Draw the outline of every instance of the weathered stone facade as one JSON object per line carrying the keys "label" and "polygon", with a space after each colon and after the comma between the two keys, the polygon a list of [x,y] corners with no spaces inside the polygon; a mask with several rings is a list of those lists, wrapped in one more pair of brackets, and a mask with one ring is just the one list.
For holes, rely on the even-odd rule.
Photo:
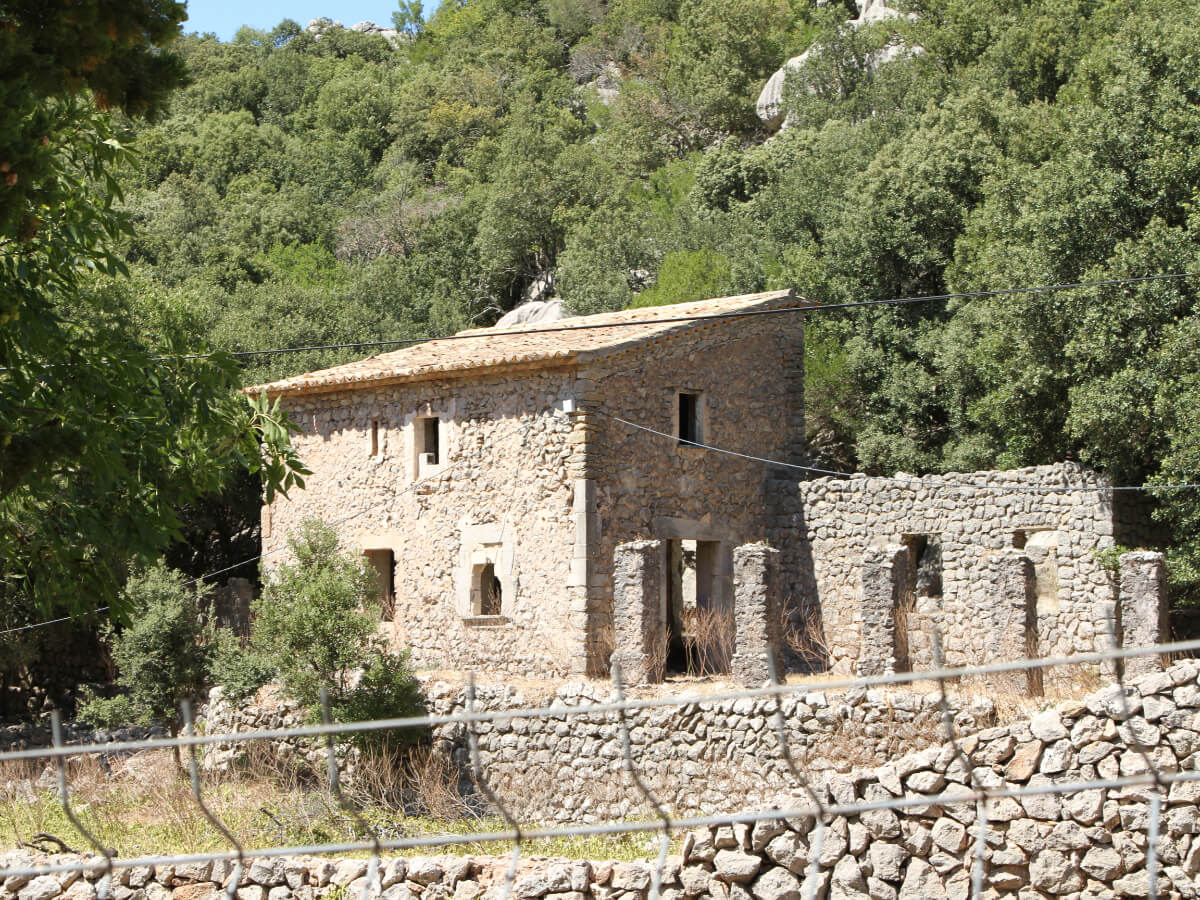
{"label": "weathered stone facade", "polygon": [[[935,625],[942,639],[946,665],[959,666],[1024,656],[1027,652],[1044,657],[1102,650],[1110,646],[1110,624],[1116,613],[1117,591],[1095,552],[1113,547],[1120,527],[1107,480],[1073,463],[1016,470],[920,477],[822,479],[801,483],[789,514],[781,519],[781,535],[795,535],[795,543],[780,543],[789,554],[784,567],[793,579],[785,591],[805,608],[822,635],[829,667],[837,672],[886,670],[886,647],[874,647],[889,624],[882,607],[901,603],[906,629],[897,637],[913,671],[932,667],[930,636]],[[900,556],[907,549],[907,564],[879,567],[878,555]],[[871,646],[873,656],[863,659],[863,646]]]}
{"label": "weathered stone facade", "polygon": [[[264,552],[270,566],[287,560],[286,539],[307,518],[337,525],[345,547],[366,553],[383,575],[392,637],[424,668],[481,668],[524,675],[603,674],[612,648],[613,563],[618,543],[656,538],[668,552],[682,541],[697,541],[704,604],[730,605],[732,547],[767,537],[773,506],[768,470],[752,461],[708,453],[693,444],[701,439],[732,450],[797,460],[803,453],[803,314],[710,319],[705,316],[789,309],[807,304],[785,291],[761,295],[618,313],[515,329],[486,329],[267,386],[302,428],[293,442],[313,472],[306,489],[263,509]],[[658,430],[662,435],[636,430],[618,419]]]}
{"label": "weathered stone facade", "polygon": [[[765,646],[805,631],[807,666],[868,674],[931,668],[937,632],[947,665],[1086,652],[1165,634],[1164,578],[1149,569],[1129,585],[1141,598],[1129,609],[1127,638],[1116,588],[1096,554],[1119,543],[1141,544],[1143,515],[1095,473],[1071,462],[1020,470],[921,477],[799,479],[796,472],[760,460],[804,464],[803,302],[786,291],[499,329],[483,329],[267,386],[301,425],[296,448],[313,469],[308,489],[263,510],[264,551],[269,565],[286,560],[286,536],[312,516],[337,525],[346,547],[365,553],[381,574],[388,632],[424,668],[474,668],[518,675],[604,675],[620,628],[641,630],[634,682],[647,680],[649,657],[663,656],[667,672],[678,668],[689,614],[706,609],[735,619],[733,548],[764,541],[778,551],[779,609],[768,616],[769,640],[743,629],[743,648],[732,650],[743,683],[760,680]],[[644,597],[614,596],[618,544],[657,541],[658,565],[642,559]],[[1037,674],[1006,679],[1015,688],[1038,690]],[[614,622],[614,599],[626,618]]]}

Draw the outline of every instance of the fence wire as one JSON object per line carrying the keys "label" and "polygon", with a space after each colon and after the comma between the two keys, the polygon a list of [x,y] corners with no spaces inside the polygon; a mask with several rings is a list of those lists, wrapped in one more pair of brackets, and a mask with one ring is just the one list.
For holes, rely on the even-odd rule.
{"label": "fence wire", "polygon": [[[945,667],[940,634],[933,633],[934,669],[925,671],[783,683],[773,654],[766,656],[770,679],[764,687],[704,694],[626,698],[618,668],[612,669],[615,701],[580,705],[477,711],[473,676],[467,680],[466,708],[454,713],[346,723],[326,721],[318,725],[209,734],[194,733],[191,708],[183,707],[184,733],[174,738],[64,745],[57,715],[52,746],[0,752],[0,761],[45,760],[56,769],[62,810],[82,837],[101,857],[99,864],[110,876],[101,881],[100,897],[109,893],[113,869],[227,861],[235,864],[228,889],[232,897],[242,868],[250,859],[366,853],[370,857],[364,900],[384,853],[493,842],[509,842],[513,849],[503,886],[504,900],[512,893],[523,845],[530,840],[626,834],[659,834],[659,851],[653,866],[648,898],[658,900],[672,837],[689,829],[806,818],[813,819],[808,864],[802,895],[807,900],[819,890],[823,845],[825,835],[836,817],[851,817],[877,810],[900,811],[918,807],[975,805],[973,844],[970,853],[971,897],[982,898],[987,892],[985,873],[990,804],[1005,798],[1069,795],[1091,790],[1143,789],[1147,792],[1146,851],[1147,897],[1158,898],[1159,842],[1164,797],[1173,784],[1200,781],[1200,771],[1162,769],[1149,749],[1129,740],[1129,750],[1138,754],[1147,770],[1133,774],[1016,786],[998,780],[988,766],[977,766],[954,725],[949,689],[962,679],[1021,671],[1111,662],[1119,711],[1112,717],[1126,723],[1132,716],[1120,662],[1131,657],[1191,655],[1200,649],[1200,639],[1051,658],[1027,658],[978,666]],[[206,745],[303,738],[324,738],[331,792],[361,825],[364,820],[341,793],[335,738],[370,731],[461,725],[467,736],[472,779],[505,824],[503,830],[473,830],[462,833],[384,838],[368,826],[371,839],[244,848],[203,799],[195,755]],[[944,740],[968,787],[951,783],[936,792],[841,803],[802,772],[790,748],[783,701],[790,696],[842,689],[908,685],[917,682],[936,681]],[[777,798],[789,804],[677,818],[642,775],[633,751],[627,714],[636,710],[714,705],[738,699],[771,699],[762,706],[763,725],[775,733],[779,760],[796,796]],[[651,819],[537,827],[521,825],[490,778],[478,745],[479,724],[514,719],[569,719],[613,713],[621,734],[621,765],[631,788],[652,810]],[[200,812],[224,837],[231,848],[207,852],[119,857],[91,834],[75,815],[70,802],[68,765],[70,758],[169,748],[188,752],[193,798]],[[0,879],[97,870],[96,858],[0,868]]]}

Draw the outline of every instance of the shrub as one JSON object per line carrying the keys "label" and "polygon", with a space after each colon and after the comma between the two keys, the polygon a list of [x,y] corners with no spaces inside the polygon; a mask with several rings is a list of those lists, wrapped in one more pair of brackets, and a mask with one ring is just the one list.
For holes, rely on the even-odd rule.
{"label": "shrub", "polygon": [[[243,671],[266,665],[278,673],[285,694],[307,706],[311,715],[317,716],[321,686],[326,687],[335,721],[353,721],[420,714],[422,707],[420,688],[410,669],[407,655],[388,654],[378,633],[379,609],[367,601],[377,578],[364,559],[337,551],[337,534],[323,522],[311,521],[302,524],[299,536],[288,541],[297,563],[281,567],[254,606],[255,620],[250,656],[239,663]],[[411,742],[408,735],[390,735],[376,743],[396,747]],[[370,744],[376,736],[364,735],[357,743]]]}
{"label": "shrub", "polygon": [[207,681],[209,654],[215,635],[206,621],[211,618],[208,597],[211,590],[205,587],[189,588],[182,573],[158,563],[148,569],[133,573],[123,589],[125,607],[133,611],[132,621],[119,633],[109,630],[113,658],[118,668],[117,683],[123,695],[108,701],[87,693],[79,711],[80,718],[102,727],[161,718],[175,735],[181,724],[180,701],[197,697]]}
{"label": "shrub", "polygon": [[145,710],[135,707],[128,695],[120,695],[110,698],[98,696],[91,687],[83,687],[77,707],[77,719],[95,728],[114,729],[134,724],[141,725],[149,724],[149,718]]}
{"label": "shrub", "polygon": [[[352,722],[416,715],[424,713],[424,702],[420,686],[412,673],[408,651],[396,655],[376,649],[367,663],[357,684],[332,711],[335,721]],[[386,755],[416,743],[424,736],[424,730],[408,728],[385,731],[358,732],[353,740],[361,749],[378,751]]]}
{"label": "shrub", "polygon": [[275,662],[266,654],[252,645],[245,645],[228,629],[219,629],[211,662],[210,675],[213,682],[222,686],[225,698],[236,704],[255,695],[257,690],[276,676]]}
{"label": "shrub", "polygon": [[334,706],[340,703],[350,688],[352,674],[366,663],[375,645],[378,611],[365,602],[374,577],[363,559],[338,552],[334,529],[317,521],[304,522],[298,536],[288,540],[297,562],[280,568],[253,607],[255,619],[252,646],[270,657],[287,694],[315,711],[321,687],[326,686]]}

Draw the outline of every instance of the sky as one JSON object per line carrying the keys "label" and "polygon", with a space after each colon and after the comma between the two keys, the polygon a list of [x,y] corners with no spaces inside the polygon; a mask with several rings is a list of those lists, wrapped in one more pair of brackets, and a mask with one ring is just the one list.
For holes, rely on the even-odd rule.
{"label": "sky", "polygon": [[[339,21],[348,26],[361,21],[371,21],[385,27],[390,27],[392,12],[398,9],[397,0],[251,0],[187,0],[188,19],[183,25],[184,32],[215,32],[222,41],[230,41],[241,25],[269,30],[286,18],[294,19],[303,27],[310,19],[323,16]],[[424,0],[426,16],[438,6],[436,0]]]}

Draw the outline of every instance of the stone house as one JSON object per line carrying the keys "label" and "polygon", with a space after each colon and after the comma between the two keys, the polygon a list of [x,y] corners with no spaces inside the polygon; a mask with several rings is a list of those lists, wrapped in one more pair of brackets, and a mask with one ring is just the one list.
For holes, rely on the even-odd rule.
{"label": "stone house", "polygon": [[386,629],[420,667],[484,668],[524,675],[599,674],[611,650],[614,548],[634,539],[660,539],[669,577],[664,607],[678,614],[684,602],[717,607],[731,604],[732,548],[771,537],[777,502],[788,490],[777,471],[754,461],[706,452],[694,444],[700,440],[739,452],[799,463],[803,456],[803,299],[784,291],[596,315],[548,323],[471,331],[251,389],[279,398],[301,430],[293,440],[312,472],[307,488],[262,510],[263,551],[270,566],[285,560],[287,535],[308,517],[336,525],[346,546],[365,553],[380,575]]}
{"label": "stone house", "polygon": [[[615,648],[627,669],[652,670],[638,663],[658,632],[668,636],[667,666],[681,668],[683,623],[690,609],[736,612],[739,642],[744,624],[775,643],[805,643],[807,665],[863,674],[932,667],[932,626],[937,626],[949,665],[1086,652],[1108,646],[1110,619],[1143,622],[1147,641],[1162,632],[1162,594],[1126,603],[1095,554],[1116,544],[1148,544],[1137,513],[1101,476],[1072,463],[1011,471],[911,478],[807,478],[804,465],[804,318],[809,302],[785,291],[471,331],[251,389],[279,397],[300,427],[295,446],[313,471],[307,488],[262,510],[263,551],[270,566],[286,560],[286,537],[306,518],[335,524],[346,547],[365,554],[379,574],[385,631],[424,668],[477,668],[517,675],[602,675]],[[734,548],[766,541],[777,576],[738,569],[746,599],[771,582],[767,624],[748,622],[735,597]],[[1162,586],[1160,559],[1140,583]],[[749,547],[742,560],[766,558]]]}

